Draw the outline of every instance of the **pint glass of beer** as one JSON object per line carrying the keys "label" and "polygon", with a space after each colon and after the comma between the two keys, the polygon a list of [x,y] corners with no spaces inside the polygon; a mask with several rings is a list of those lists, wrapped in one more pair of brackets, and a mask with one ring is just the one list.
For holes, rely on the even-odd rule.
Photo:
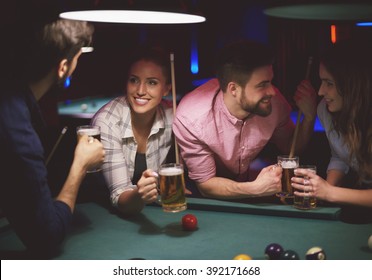
{"label": "pint glass of beer", "polygon": [[[317,204],[317,202],[316,197],[310,196],[309,195],[304,197],[295,195],[294,198],[294,202],[293,207],[303,210],[307,210],[316,208]],[[316,169],[317,170],[315,165],[300,165],[299,168],[309,170],[315,173],[316,173]],[[309,179],[310,178],[304,177],[302,178],[307,179]]]}
{"label": "pint glass of beer", "polygon": [[[99,126],[89,125],[81,125],[83,126],[78,126],[76,129],[78,142],[83,135],[87,135],[92,137],[100,141],[101,137],[100,127]],[[89,173],[96,172],[102,170],[99,168],[95,168],[97,169],[88,170],[87,173]]]}
{"label": "pint glass of beer", "polygon": [[161,200],[163,211],[168,212],[179,212],[187,209],[185,194],[185,185],[183,164],[170,163],[161,165],[158,173],[159,175],[159,181]]}
{"label": "pint glass of beer", "polygon": [[281,182],[282,186],[282,188],[281,192],[277,193],[277,196],[280,197],[293,198],[293,189],[291,185],[291,179],[294,175],[294,169],[298,167],[299,165],[299,157],[297,156],[290,157],[288,156],[278,156],[277,159],[277,164],[281,166],[283,170]]}

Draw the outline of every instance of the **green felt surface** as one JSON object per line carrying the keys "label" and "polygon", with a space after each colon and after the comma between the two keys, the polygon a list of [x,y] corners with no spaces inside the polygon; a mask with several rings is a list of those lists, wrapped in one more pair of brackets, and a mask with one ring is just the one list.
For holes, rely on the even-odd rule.
{"label": "green felt surface", "polygon": [[[265,247],[270,243],[275,242],[279,243],[286,249],[293,249],[299,254],[301,259],[305,259],[306,252],[310,247],[319,246],[325,250],[328,259],[372,259],[372,251],[368,249],[367,244],[368,237],[372,234],[372,224],[349,224],[336,220],[338,208],[316,209],[319,213],[324,212],[323,218],[313,218],[311,211],[302,211],[302,217],[290,215],[299,211],[287,205],[253,205],[204,199],[188,198],[189,209],[179,213],[166,213],[158,206],[147,206],[140,215],[129,218],[123,218],[94,203],[85,203],[77,205],[74,225],[70,234],[64,244],[62,253],[56,259],[119,259],[142,258],[151,260],[178,259],[232,259],[236,254],[247,253],[255,259],[265,259],[264,254]],[[0,236],[0,250],[22,250],[23,246],[2,218]],[[198,230],[191,232],[182,230],[180,218],[187,213],[194,214],[198,220]]]}

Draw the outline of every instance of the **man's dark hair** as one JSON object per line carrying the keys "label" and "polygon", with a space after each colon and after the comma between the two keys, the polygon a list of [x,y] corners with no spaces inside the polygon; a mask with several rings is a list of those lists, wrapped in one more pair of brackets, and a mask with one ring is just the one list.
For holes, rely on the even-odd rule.
{"label": "man's dark hair", "polygon": [[94,29],[92,25],[86,22],[62,19],[57,20],[49,23],[35,31],[35,36],[33,37],[27,54],[25,67],[23,73],[26,79],[30,81],[36,81],[43,77],[54,67],[56,67],[61,60],[66,59],[70,62],[76,54],[80,51],[82,47],[90,45],[92,40]]}
{"label": "man's dark hair", "polygon": [[257,42],[246,40],[238,41],[231,44],[222,49],[216,59],[216,75],[221,87],[222,91],[225,92],[229,82],[234,81],[241,86],[245,86],[254,70],[260,67],[273,64],[274,60],[272,51],[265,45]]}
{"label": "man's dark hair", "polygon": [[162,68],[163,73],[166,78],[166,83],[171,85],[171,79],[170,58],[170,54],[164,49],[159,47],[146,45],[141,45],[134,50],[129,56],[128,67],[129,68],[135,63],[141,60],[149,61],[154,63]]}

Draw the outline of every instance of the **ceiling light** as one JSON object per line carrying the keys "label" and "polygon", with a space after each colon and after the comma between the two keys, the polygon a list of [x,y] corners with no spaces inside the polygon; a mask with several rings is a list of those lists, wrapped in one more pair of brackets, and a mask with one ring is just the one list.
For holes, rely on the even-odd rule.
{"label": "ceiling light", "polygon": [[93,22],[116,23],[123,23],[146,24],[182,24],[197,23],[204,22],[206,19],[202,16],[182,13],[166,12],[154,11],[132,10],[88,10],[84,11],[73,11],[61,13],[60,16],[62,18],[76,20],[80,20]]}
{"label": "ceiling light", "polygon": [[342,4],[333,3],[335,4],[298,4],[282,6],[273,7],[265,9],[264,13],[269,16],[292,19],[320,20],[367,20],[372,19],[372,4],[368,3]]}
{"label": "ceiling light", "polygon": [[360,22],[356,23],[357,26],[370,27],[372,26],[372,22]]}

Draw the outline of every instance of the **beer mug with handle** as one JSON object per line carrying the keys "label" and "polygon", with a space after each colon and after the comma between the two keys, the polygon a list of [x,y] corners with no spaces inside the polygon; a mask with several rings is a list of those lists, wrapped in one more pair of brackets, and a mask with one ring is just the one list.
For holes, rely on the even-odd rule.
{"label": "beer mug with handle", "polygon": [[[81,136],[86,135],[87,135],[96,139],[100,141],[101,139],[101,133],[100,128],[99,126],[91,125],[81,125],[83,126],[79,126],[76,128],[77,138],[79,140]],[[96,168],[91,170],[86,171],[88,172],[87,173],[97,172],[101,170],[100,166]]]}
{"label": "beer mug with handle", "polygon": [[159,180],[160,202],[164,212],[179,212],[187,209],[187,206],[185,194],[185,190],[184,169],[182,164],[174,163],[170,163],[161,165],[158,171],[159,176]]}
{"label": "beer mug with handle", "polygon": [[293,189],[291,183],[291,179],[294,175],[294,171],[299,165],[299,158],[298,156],[294,156],[292,157],[284,155],[285,156],[278,156],[277,159],[277,164],[281,166],[283,171],[281,180],[282,188],[281,192],[277,193],[277,196],[280,197],[293,198]]}

